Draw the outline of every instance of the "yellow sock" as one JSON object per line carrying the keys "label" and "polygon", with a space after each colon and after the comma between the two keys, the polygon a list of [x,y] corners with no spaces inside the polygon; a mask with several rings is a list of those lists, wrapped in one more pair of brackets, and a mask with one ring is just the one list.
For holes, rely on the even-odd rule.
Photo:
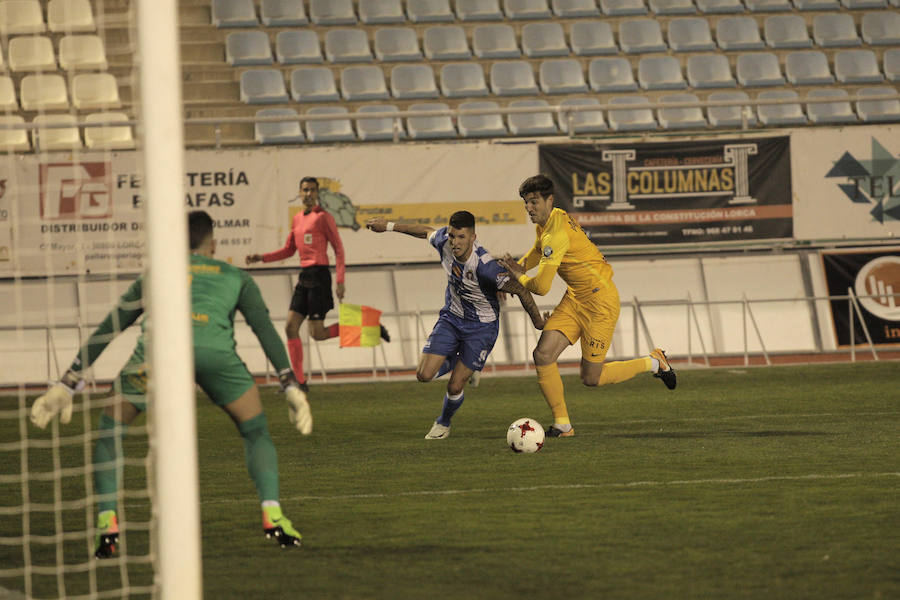
{"label": "yellow sock", "polygon": [[652,371],[652,359],[649,357],[644,357],[627,361],[617,361],[604,364],[598,384],[603,385],[619,383],[632,378],[640,373]]}
{"label": "yellow sock", "polygon": [[564,392],[562,380],[559,372],[557,363],[553,363],[548,365],[536,365],[538,383],[545,398],[552,412],[555,424],[569,424],[570,422],[564,397]]}

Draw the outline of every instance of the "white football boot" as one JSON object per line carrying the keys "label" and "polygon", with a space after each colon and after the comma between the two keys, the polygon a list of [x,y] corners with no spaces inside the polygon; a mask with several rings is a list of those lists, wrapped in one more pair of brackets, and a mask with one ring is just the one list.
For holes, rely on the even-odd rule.
{"label": "white football boot", "polygon": [[450,433],[450,426],[445,426],[435,422],[428,433],[426,434],[425,439],[434,440],[441,439],[445,439],[449,437]]}

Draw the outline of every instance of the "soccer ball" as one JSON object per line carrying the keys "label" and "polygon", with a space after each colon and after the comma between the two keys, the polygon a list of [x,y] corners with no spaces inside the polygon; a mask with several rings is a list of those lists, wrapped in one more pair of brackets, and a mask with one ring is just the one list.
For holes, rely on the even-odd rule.
{"label": "soccer ball", "polygon": [[529,418],[520,418],[511,424],[508,429],[507,436],[507,441],[510,448],[517,453],[534,453],[539,451],[543,446],[545,436],[543,427],[536,420]]}

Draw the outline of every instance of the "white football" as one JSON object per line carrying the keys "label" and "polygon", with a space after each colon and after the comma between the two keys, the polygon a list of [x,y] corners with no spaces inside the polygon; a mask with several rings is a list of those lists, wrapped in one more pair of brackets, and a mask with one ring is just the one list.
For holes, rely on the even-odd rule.
{"label": "white football", "polygon": [[540,423],[534,419],[528,418],[520,418],[511,424],[508,429],[507,438],[508,445],[514,452],[521,453],[534,453],[539,451],[543,447],[544,439],[544,430]]}

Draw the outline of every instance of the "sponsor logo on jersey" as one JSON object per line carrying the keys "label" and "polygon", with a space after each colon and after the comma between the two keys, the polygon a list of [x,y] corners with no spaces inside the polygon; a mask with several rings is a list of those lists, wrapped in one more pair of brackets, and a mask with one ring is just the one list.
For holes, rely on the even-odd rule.
{"label": "sponsor logo on jersey", "polygon": [[544,257],[548,257],[549,258],[553,253],[553,249],[549,246],[545,246],[542,251]]}

